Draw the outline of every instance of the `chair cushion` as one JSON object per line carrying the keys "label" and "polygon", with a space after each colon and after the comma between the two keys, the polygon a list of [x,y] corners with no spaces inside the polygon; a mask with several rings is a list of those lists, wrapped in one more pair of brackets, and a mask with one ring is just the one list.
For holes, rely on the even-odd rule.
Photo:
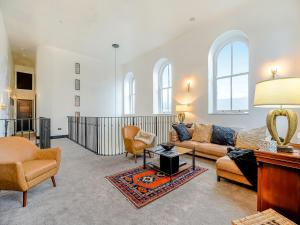
{"label": "chair cushion", "polygon": [[175,142],[176,146],[183,147],[187,148],[192,149],[195,147],[195,151],[208,155],[210,155],[218,157],[222,157],[226,155],[228,146],[218,145],[210,143],[202,143],[195,141],[185,141],[181,142]]}
{"label": "chair cushion", "polygon": [[56,168],[57,165],[56,160],[33,160],[31,161],[27,161],[23,163],[23,165],[25,176],[26,181],[28,181],[32,180],[41,175],[44,173],[45,173],[52,169]]}
{"label": "chair cushion", "polygon": [[135,140],[134,139],[133,146],[134,150],[137,151],[141,151],[150,146],[151,145],[148,145],[141,141]]}
{"label": "chair cushion", "polygon": [[226,156],[219,158],[216,162],[216,166],[218,170],[222,170],[228,172],[240,175],[244,175],[243,174],[237,166],[234,161],[229,158],[228,156]]}
{"label": "chair cushion", "polygon": [[209,143],[201,143],[197,142],[195,145],[195,150],[202,153],[209,155],[212,155],[218,157],[222,157],[226,155],[228,146],[220,145]]}

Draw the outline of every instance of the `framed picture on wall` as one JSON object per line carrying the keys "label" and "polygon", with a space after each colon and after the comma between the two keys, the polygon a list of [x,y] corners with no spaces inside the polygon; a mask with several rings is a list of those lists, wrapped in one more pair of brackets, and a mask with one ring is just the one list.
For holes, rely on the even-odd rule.
{"label": "framed picture on wall", "polygon": [[79,95],[75,95],[75,107],[79,107],[80,105],[80,96]]}
{"label": "framed picture on wall", "polygon": [[79,79],[75,79],[75,90],[80,90],[80,80]]}
{"label": "framed picture on wall", "polygon": [[75,63],[75,74],[80,74],[80,63]]}

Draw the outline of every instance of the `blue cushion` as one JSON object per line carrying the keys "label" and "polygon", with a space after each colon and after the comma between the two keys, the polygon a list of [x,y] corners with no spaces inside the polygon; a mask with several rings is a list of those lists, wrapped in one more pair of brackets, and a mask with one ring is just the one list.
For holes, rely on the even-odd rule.
{"label": "blue cushion", "polygon": [[230,146],[234,146],[235,132],[233,129],[226,127],[224,127],[213,125],[212,132],[211,143],[222,145]]}
{"label": "blue cushion", "polygon": [[183,124],[173,124],[172,127],[174,128],[178,135],[178,137],[181,142],[186,140],[190,140],[191,138],[191,136],[188,131],[185,125]]}

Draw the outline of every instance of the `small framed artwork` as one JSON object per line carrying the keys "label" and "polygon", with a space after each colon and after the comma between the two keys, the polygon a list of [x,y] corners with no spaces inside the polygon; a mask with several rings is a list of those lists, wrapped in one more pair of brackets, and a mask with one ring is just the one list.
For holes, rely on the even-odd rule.
{"label": "small framed artwork", "polygon": [[80,74],[80,63],[75,63],[75,74]]}
{"label": "small framed artwork", "polygon": [[79,107],[80,105],[80,96],[79,95],[75,95],[75,107]]}
{"label": "small framed artwork", "polygon": [[80,112],[75,112],[75,117],[78,118],[80,117]]}
{"label": "small framed artwork", "polygon": [[75,90],[80,90],[80,80],[79,79],[75,79]]}

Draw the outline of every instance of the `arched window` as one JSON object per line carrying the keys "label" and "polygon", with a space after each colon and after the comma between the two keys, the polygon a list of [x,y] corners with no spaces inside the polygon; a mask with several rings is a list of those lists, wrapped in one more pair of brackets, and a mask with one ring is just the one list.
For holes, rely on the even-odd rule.
{"label": "arched window", "polygon": [[168,114],[172,112],[172,69],[171,65],[168,60],[164,59],[160,59],[156,64],[154,68],[154,113],[157,113]]}
{"label": "arched window", "polygon": [[124,83],[124,114],[134,114],[135,112],[135,79],[133,73],[128,73],[125,78]]}
{"label": "arched window", "polygon": [[209,113],[244,113],[248,111],[249,107],[249,85],[248,81],[249,77],[249,56],[248,41],[246,35],[239,31],[229,31],[219,37],[213,44],[210,51],[209,56],[209,109]]}

